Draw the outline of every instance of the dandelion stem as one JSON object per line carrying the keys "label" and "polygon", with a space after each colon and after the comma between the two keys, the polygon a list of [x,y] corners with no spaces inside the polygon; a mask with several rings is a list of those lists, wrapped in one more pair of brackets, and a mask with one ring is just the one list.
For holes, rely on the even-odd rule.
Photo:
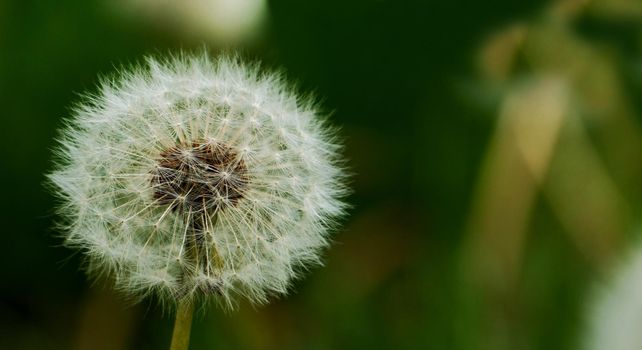
{"label": "dandelion stem", "polygon": [[194,304],[189,300],[184,300],[179,303],[176,315],[170,350],[187,350],[189,346],[190,333],[194,308]]}

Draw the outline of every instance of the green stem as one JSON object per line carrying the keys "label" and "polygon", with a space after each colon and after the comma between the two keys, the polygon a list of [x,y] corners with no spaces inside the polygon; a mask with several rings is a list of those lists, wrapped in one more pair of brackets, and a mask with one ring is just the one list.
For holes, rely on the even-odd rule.
{"label": "green stem", "polygon": [[190,301],[184,300],[179,302],[175,321],[170,350],[187,350],[189,346],[189,340],[194,308],[194,304]]}

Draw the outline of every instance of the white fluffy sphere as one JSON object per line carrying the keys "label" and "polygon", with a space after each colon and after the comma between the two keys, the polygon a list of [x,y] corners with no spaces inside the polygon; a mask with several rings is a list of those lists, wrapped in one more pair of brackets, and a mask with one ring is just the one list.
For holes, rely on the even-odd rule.
{"label": "white fluffy sphere", "polygon": [[162,302],[213,296],[231,306],[235,295],[243,295],[255,303],[265,302],[268,295],[285,293],[291,280],[305,267],[318,262],[320,250],[326,246],[328,231],[344,211],[345,179],[338,153],[340,146],[312,103],[293,94],[279,75],[262,73],[255,67],[242,64],[237,58],[223,56],[214,60],[201,55],[174,57],[162,62],[148,58],[146,65],[124,74],[116,81],[104,82],[99,93],[78,106],[59,139],[57,168],[48,176],[61,200],[59,208],[67,244],[85,251],[90,275],[106,272],[113,276],[117,288],[139,297],[154,293]]}

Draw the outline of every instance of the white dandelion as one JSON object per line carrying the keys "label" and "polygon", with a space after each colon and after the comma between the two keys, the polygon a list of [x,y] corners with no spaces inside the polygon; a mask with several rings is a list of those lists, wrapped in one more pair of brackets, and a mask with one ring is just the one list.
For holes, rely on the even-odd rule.
{"label": "white dandelion", "polygon": [[106,273],[112,276],[118,289],[138,297],[155,295],[163,302],[212,298],[232,307],[236,296],[243,296],[254,303],[264,303],[270,295],[285,295],[292,279],[308,266],[320,263],[319,254],[328,243],[327,234],[344,211],[345,177],[334,131],[328,127],[310,99],[296,96],[278,74],[260,72],[256,66],[243,64],[235,57],[221,57],[212,61],[205,53],[193,56],[185,55],[161,61],[148,58],[145,65],[123,75],[119,80],[104,82],[99,93],[76,107],[59,139],[57,168],[48,176],[61,200],[59,211],[64,220],[63,229],[67,245],[81,249],[86,255],[89,275]]}
{"label": "white dandelion", "polygon": [[633,350],[642,349],[642,296],[642,249],[638,248],[629,254],[626,260],[618,266],[608,284],[602,285],[592,298],[590,306],[582,343],[584,350],[600,350],[604,349],[615,350]]}

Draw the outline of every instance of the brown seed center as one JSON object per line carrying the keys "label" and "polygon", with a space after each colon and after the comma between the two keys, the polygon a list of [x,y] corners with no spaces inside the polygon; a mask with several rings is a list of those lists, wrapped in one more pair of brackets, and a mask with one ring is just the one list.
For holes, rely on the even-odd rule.
{"label": "brown seed center", "polygon": [[161,152],[156,169],[153,174],[152,183],[154,190],[154,197],[161,205],[171,205],[173,210],[188,210],[194,213],[214,213],[219,210],[236,205],[244,195],[248,182],[247,169],[243,160],[234,149],[222,143],[194,142],[190,144],[180,144],[165,150]]}

